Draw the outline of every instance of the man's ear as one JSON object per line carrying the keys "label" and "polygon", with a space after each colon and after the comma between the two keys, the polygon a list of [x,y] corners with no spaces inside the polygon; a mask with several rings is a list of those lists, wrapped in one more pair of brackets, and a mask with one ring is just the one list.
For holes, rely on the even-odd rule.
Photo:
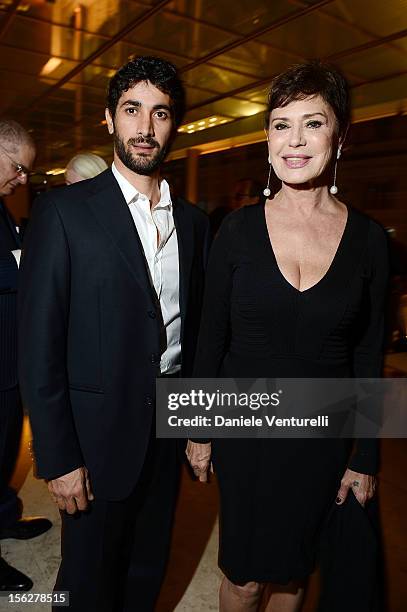
{"label": "man's ear", "polygon": [[114,132],[114,123],[109,110],[107,107],[105,110],[105,117],[107,124],[108,131],[111,136]]}

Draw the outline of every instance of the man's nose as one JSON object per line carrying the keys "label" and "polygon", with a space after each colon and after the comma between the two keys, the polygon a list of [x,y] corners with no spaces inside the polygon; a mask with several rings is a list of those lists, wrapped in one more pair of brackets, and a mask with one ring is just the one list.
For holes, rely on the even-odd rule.
{"label": "man's nose", "polygon": [[22,174],[18,174],[17,178],[20,184],[26,184],[28,179],[28,175],[25,173],[20,173]]}
{"label": "man's nose", "polygon": [[138,129],[138,133],[145,137],[149,137],[154,135],[154,130],[153,123],[151,118],[150,113],[141,113],[139,117]]}

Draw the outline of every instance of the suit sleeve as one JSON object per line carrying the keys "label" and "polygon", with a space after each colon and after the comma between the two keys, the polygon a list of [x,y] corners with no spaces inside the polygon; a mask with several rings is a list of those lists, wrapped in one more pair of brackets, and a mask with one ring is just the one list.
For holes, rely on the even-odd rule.
{"label": "suit sleeve", "polygon": [[25,239],[19,281],[19,369],[20,385],[23,401],[29,412],[33,436],[37,475],[42,478],[51,479],[67,473],[84,464],[75,427],[69,398],[66,362],[67,340],[70,294],[70,267],[69,246],[62,222],[56,207],[49,197],[37,199]]}
{"label": "suit sleeve", "polygon": [[[365,324],[361,335],[354,349],[353,358],[353,373],[356,378],[376,378],[382,375],[383,356],[384,323],[385,301],[386,301],[389,269],[387,237],[383,229],[379,226],[371,222],[369,247],[371,262],[370,281],[368,295]],[[350,469],[364,474],[375,474],[379,468],[379,449],[378,440],[365,438],[357,441],[354,452],[349,465]]]}
{"label": "suit sleeve", "polygon": [[17,287],[18,269],[17,263],[15,258],[11,251],[8,253],[0,256],[0,293],[8,293],[11,291],[16,291]]}

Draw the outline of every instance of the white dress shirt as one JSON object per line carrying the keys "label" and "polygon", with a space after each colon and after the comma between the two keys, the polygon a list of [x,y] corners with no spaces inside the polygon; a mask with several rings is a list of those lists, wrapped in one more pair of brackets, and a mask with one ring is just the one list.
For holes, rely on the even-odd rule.
{"label": "white dress shirt", "polygon": [[163,179],[160,184],[160,201],[151,209],[149,199],[146,195],[141,193],[121,174],[113,162],[112,170],[130,210],[133,219],[142,244],[149,271],[150,280],[159,301],[165,334],[165,345],[162,349],[160,368],[162,374],[173,374],[181,368],[181,349],[180,338],[181,322],[179,300],[179,260],[177,235],[173,217],[173,208],[168,183]]}
{"label": "white dress shirt", "polygon": [[11,252],[13,255],[16,261],[18,267],[18,269],[20,265],[21,253],[21,249],[16,249],[18,250],[12,250]]}

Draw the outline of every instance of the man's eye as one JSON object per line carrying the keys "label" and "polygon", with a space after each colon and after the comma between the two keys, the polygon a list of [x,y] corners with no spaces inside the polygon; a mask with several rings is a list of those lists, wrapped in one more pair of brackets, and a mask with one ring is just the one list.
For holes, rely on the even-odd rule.
{"label": "man's eye", "polygon": [[322,124],[323,123],[317,120],[311,120],[313,121],[309,121],[306,125],[307,125],[307,127],[314,129],[319,128]]}
{"label": "man's eye", "polygon": [[137,109],[133,107],[129,107],[126,109],[126,113],[129,114],[135,114]]}
{"label": "man's eye", "polygon": [[155,114],[156,117],[160,119],[165,119],[169,116],[168,115],[165,111],[157,111]]}
{"label": "man's eye", "polygon": [[276,130],[280,130],[284,129],[288,127],[287,124],[283,123],[276,123],[278,124],[274,124],[276,125],[274,126]]}

